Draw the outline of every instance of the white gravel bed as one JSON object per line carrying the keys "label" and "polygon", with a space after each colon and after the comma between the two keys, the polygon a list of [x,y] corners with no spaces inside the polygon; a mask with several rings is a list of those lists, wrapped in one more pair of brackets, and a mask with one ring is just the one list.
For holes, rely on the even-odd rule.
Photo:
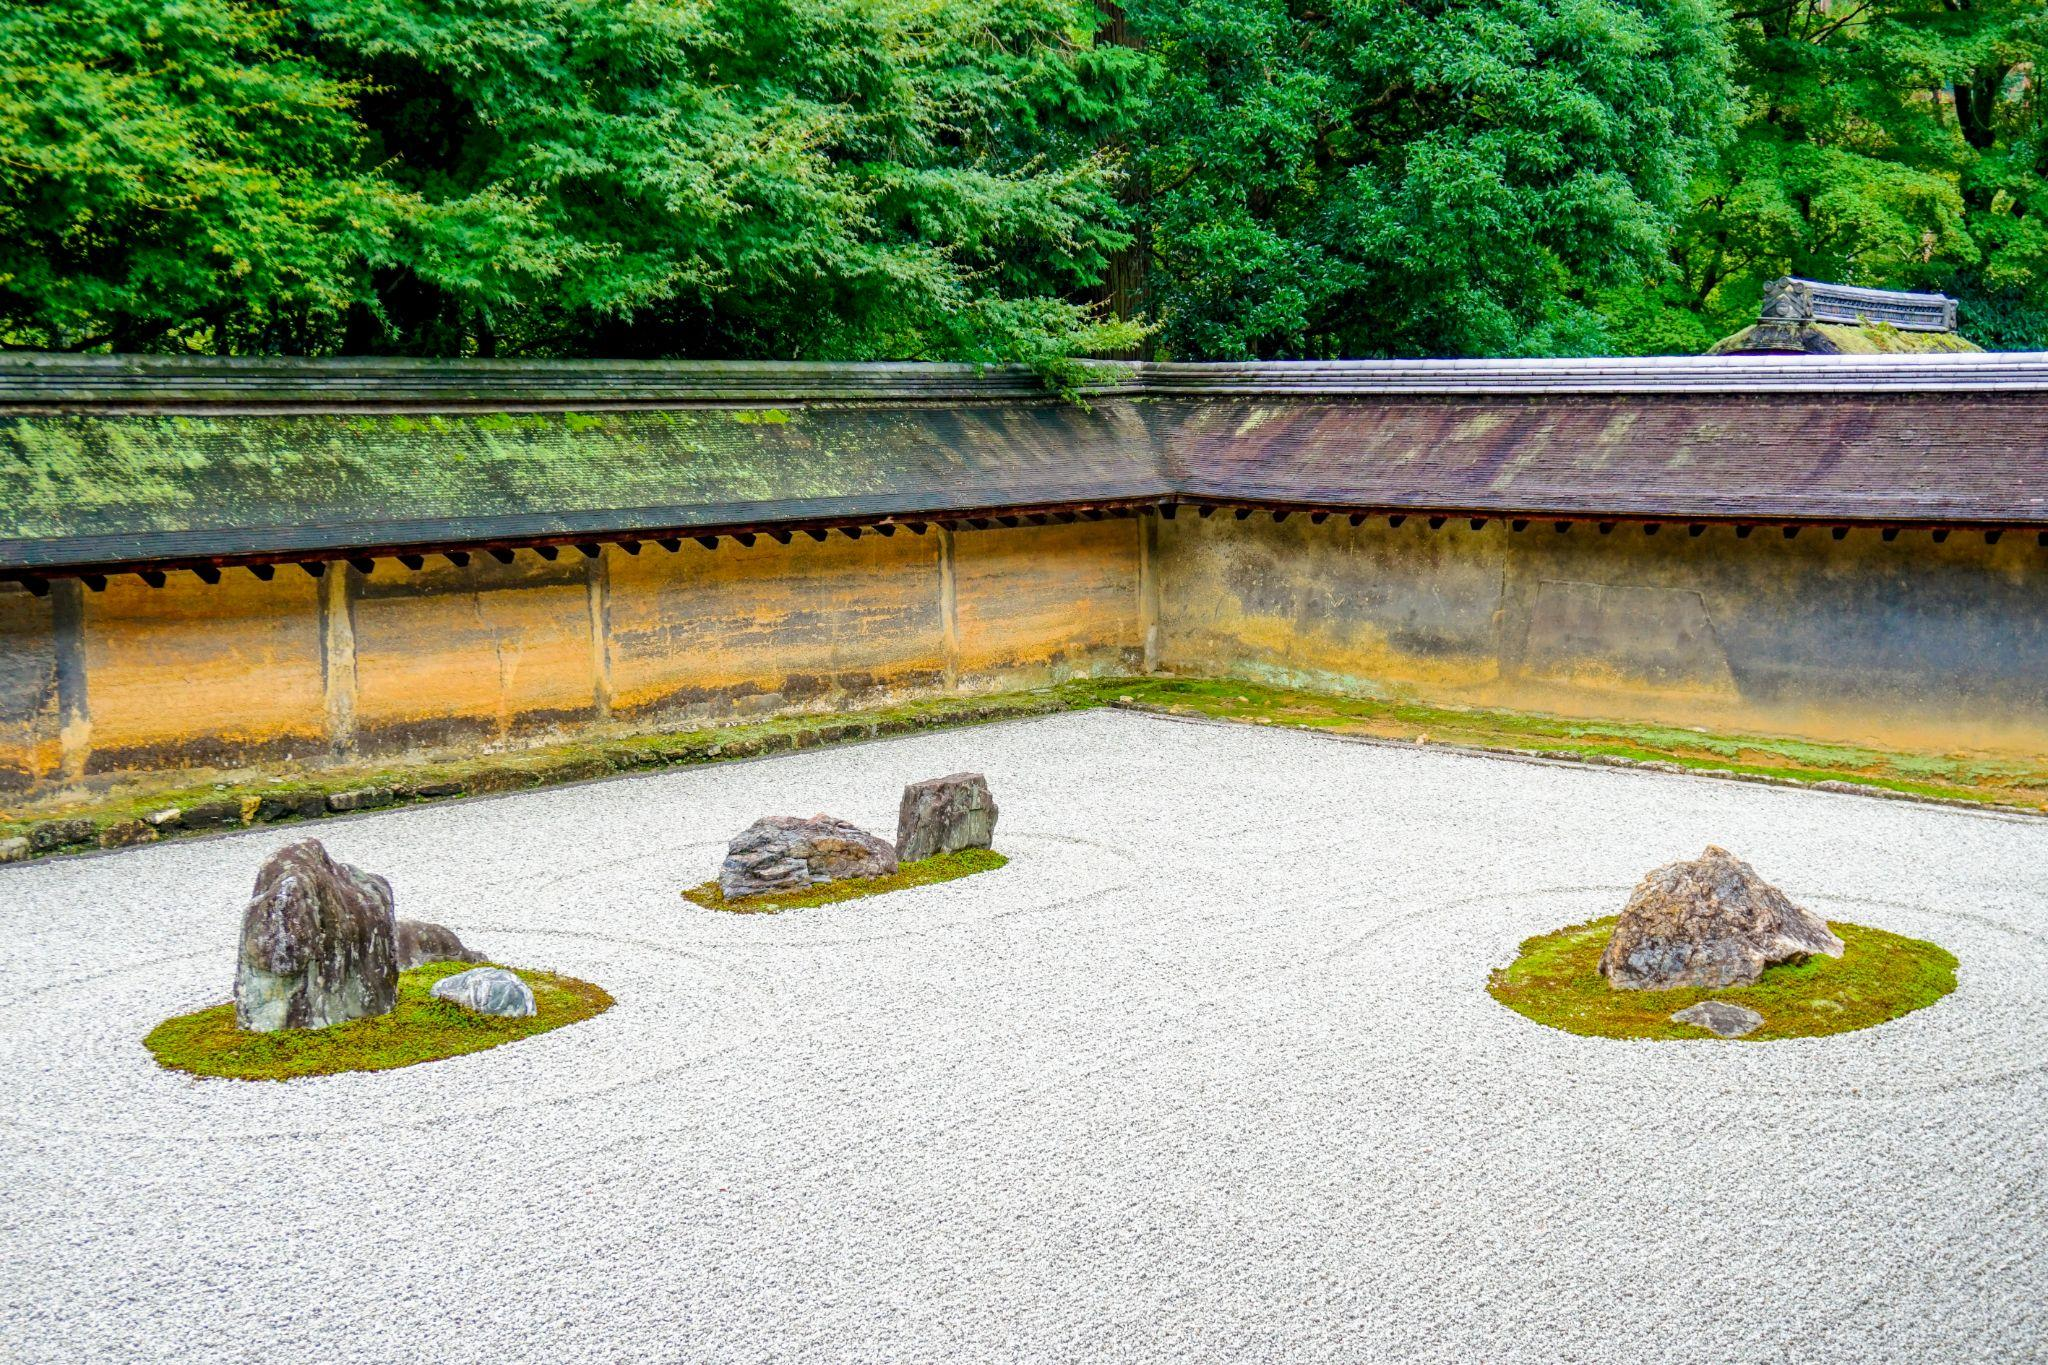
{"label": "white gravel bed", "polygon": [[[241,904],[278,828],[0,870],[0,1358],[36,1360],[1208,1360],[1943,1361],[2039,1358],[2048,1351],[2048,822],[1706,780],[1353,744],[1295,732],[1096,712],[329,822],[312,829],[337,856],[390,877],[403,915],[447,923],[496,958],[596,980],[619,1001],[598,1019],[488,1052],[396,1072],[267,1084],[195,1080],[159,1070],[139,1042],[157,1020],[226,998]],[[1890,1026],[1824,1040],[1627,1044],[1554,1033],[1494,1004],[1482,984],[1527,935],[1616,910],[1644,870],[1720,842],[1822,913],[1942,941],[1963,962],[1956,994]],[[760,814],[833,812],[889,834],[905,782],[967,767],[987,772],[1000,803],[1005,870],[873,900],[751,918],[698,909],[677,893],[712,874],[724,839]]]}

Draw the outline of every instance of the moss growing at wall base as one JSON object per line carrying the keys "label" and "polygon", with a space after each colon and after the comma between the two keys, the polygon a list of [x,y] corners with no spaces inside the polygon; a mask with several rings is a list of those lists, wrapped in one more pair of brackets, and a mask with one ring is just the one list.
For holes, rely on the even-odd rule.
{"label": "moss growing at wall base", "polygon": [[1444,746],[1626,765],[1650,764],[1706,775],[1788,782],[1973,804],[2005,806],[2035,814],[2048,809],[2048,763],[1983,755],[1910,753],[1766,735],[1718,734],[1702,729],[1571,718],[1496,709],[1446,707],[1404,700],[1348,696],[1213,679],[1136,679],[1097,685],[1103,694],[1128,698],[1128,705],[1167,712]]}
{"label": "moss growing at wall base", "polygon": [[367,810],[773,754],[953,726],[1044,716],[1105,705],[1446,747],[1628,766],[1944,802],[2034,814],[2048,810],[2048,764],[1969,754],[1913,754],[1758,735],[1742,735],[1318,693],[1214,679],[1113,678],[1077,680],[1036,690],[916,702],[872,711],[809,715],[685,732],[589,740],[478,757],[362,765],[275,777],[239,775],[236,781],[41,801],[31,808],[0,812],[0,862]]}

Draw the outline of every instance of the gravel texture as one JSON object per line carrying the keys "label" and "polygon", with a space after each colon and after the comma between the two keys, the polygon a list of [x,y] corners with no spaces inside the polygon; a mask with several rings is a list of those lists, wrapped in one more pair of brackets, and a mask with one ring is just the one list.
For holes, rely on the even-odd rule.
{"label": "gravel texture", "polygon": [[[335,856],[391,878],[402,915],[444,923],[493,958],[597,981],[619,1002],[595,1020],[498,1049],[397,1072],[274,1083],[202,1081],[157,1070],[139,1041],[156,1020],[226,998],[241,904],[260,860],[298,830],[259,830],[0,871],[0,1356],[39,1359],[602,1360],[1951,1360],[2040,1358],[2047,1350],[2048,822],[1685,778],[1359,745],[1301,733],[1095,712],[356,818],[317,828]],[[1617,910],[1642,872],[1719,842],[1821,913],[1942,941],[1963,963],[1954,996],[1868,1033],[1763,1044],[1610,1042],[1548,1031],[1493,1003],[1481,986],[1526,935]],[[677,893],[715,873],[725,839],[761,814],[830,811],[886,833],[905,782],[963,769],[986,771],[1000,805],[1004,870],[878,899],[759,917],[697,909]]]}

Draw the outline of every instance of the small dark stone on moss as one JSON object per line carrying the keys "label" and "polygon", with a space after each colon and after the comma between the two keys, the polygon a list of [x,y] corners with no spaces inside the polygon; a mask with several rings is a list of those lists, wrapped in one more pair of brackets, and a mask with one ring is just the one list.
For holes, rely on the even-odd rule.
{"label": "small dark stone on moss", "polygon": [[189,829],[206,829],[239,826],[242,822],[242,803],[237,799],[227,799],[203,803],[185,809],[182,814],[182,826]]}
{"label": "small dark stone on moss", "polygon": [[31,849],[37,853],[74,845],[95,842],[98,831],[96,823],[84,817],[43,822],[32,827],[28,839]]}
{"label": "small dark stone on moss", "polygon": [[101,830],[98,837],[98,844],[104,848],[116,848],[157,841],[160,836],[157,830],[143,821],[131,819],[114,823]]}
{"label": "small dark stone on moss", "polygon": [[271,823],[294,818],[314,818],[326,813],[326,799],[324,793],[314,792],[281,792],[266,794],[259,799],[255,817],[258,822]]}

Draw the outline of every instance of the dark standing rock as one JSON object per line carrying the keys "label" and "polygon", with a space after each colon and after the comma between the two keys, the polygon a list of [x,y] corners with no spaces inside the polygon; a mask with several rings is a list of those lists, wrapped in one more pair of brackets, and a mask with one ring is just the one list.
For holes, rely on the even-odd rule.
{"label": "dark standing rock", "polygon": [[723,893],[728,899],[804,889],[814,884],[848,878],[883,876],[897,871],[897,855],[891,844],[848,823],[822,814],[806,819],[781,816],[763,817],[732,840],[718,878]]}
{"label": "dark standing rock", "polygon": [[281,848],[262,867],[243,920],[235,990],[237,1024],[252,1031],[321,1027],[391,1011],[396,999],[397,960],[393,894],[387,880],[333,860],[318,840],[306,839]]}
{"label": "dark standing rock", "polygon": [[896,847],[898,859],[908,862],[969,848],[990,848],[999,811],[984,776],[978,773],[959,773],[907,785],[900,807]]}
{"label": "dark standing rock", "polygon": [[1765,1021],[1761,1014],[1744,1006],[1719,1000],[1706,1000],[1671,1015],[1673,1021],[1706,1029],[1721,1037],[1728,1038],[1744,1036],[1762,1026]]}
{"label": "dark standing rock", "polygon": [[429,922],[399,920],[396,925],[397,957],[398,970],[404,971],[428,962],[453,961],[474,963],[485,961],[484,956],[466,948],[452,929]]}
{"label": "dark standing rock", "polygon": [[530,987],[512,972],[493,967],[480,967],[444,978],[431,988],[431,994],[474,1013],[502,1017],[530,1017],[537,1013],[537,1004]]}
{"label": "dark standing rock", "polygon": [[1699,858],[1655,869],[1636,887],[1602,956],[1599,969],[1613,986],[1626,989],[1667,989],[1680,986],[1721,987],[1755,984],[1767,966],[1817,953],[1840,957],[1845,945],[1820,918],[1792,903],[1780,890],[1763,881],[1749,865],[1719,847],[1709,846]]}

